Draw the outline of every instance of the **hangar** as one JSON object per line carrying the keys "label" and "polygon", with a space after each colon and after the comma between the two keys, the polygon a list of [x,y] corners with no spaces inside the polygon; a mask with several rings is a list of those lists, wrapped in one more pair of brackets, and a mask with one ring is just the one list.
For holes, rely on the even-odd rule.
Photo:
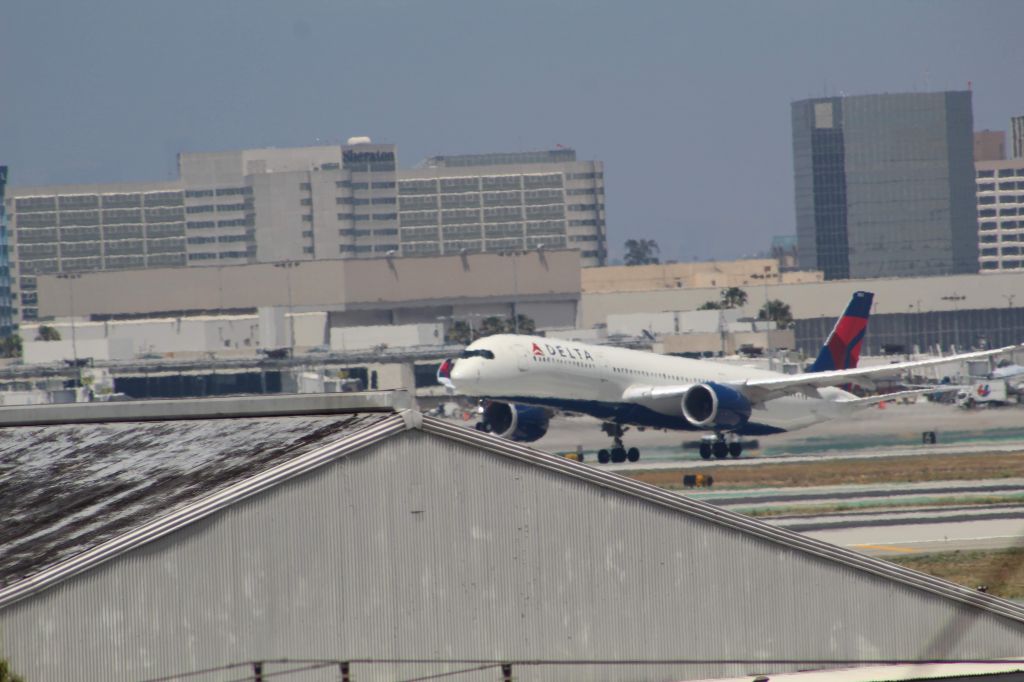
{"label": "hangar", "polygon": [[1019,656],[1024,650],[1024,607],[763,523],[698,501],[414,412],[401,392],[52,406],[0,411],[0,656],[28,680],[262,679],[262,675],[305,680],[399,680],[469,671],[458,679],[680,680],[924,660],[988,660]]}

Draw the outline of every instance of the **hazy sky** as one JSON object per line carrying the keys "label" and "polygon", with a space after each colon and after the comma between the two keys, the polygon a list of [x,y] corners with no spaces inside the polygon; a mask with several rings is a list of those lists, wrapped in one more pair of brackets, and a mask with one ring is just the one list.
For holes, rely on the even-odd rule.
{"label": "hazy sky", "polygon": [[1024,2],[928,1],[673,2],[380,0],[375,2],[213,0],[109,1],[2,0],[0,12],[0,164],[9,164],[11,185],[170,179],[175,176],[176,152],[339,142],[355,134],[397,144],[401,166],[413,166],[428,155],[574,147],[580,158],[605,161],[609,246],[616,257],[627,237],[655,238],[666,260],[752,255],[767,248],[772,235],[794,233],[790,102],[822,95],[961,89],[973,82],[975,129],[1007,129],[1010,116],[1024,114]]}

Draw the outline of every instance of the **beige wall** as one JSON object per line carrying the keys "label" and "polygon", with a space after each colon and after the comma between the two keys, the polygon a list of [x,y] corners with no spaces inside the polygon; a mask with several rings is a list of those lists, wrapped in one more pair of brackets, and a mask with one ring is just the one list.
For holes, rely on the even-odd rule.
{"label": "beige wall", "polygon": [[[1024,306],[1024,271],[977,275],[963,275],[939,277],[849,280],[796,284],[772,284],[744,287],[749,300],[743,310],[746,315],[754,316],[767,299],[778,299],[790,305],[794,318],[801,319],[838,316],[854,291],[863,290],[875,292],[873,312],[877,314],[940,311],[949,310]],[[604,321],[608,315],[621,313],[694,310],[706,301],[719,299],[720,288],[709,288],[615,293],[584,293],[581,299],[581,328],[589,328]]]}
{"label": "beige wall", "polygon": [[[679,263],[635,266],[612,266],[596,268],[587,268],[582,271],[581,290],[586,293],[637,291],[689,288],[745,286],[781,281],[776,259],[745,259],[734,261]],[[822,281],[821,272],[787,273],[785,281]]]}
{"label": "beige wall", "polygon": [[298,262],[291,267],[263,264],[218,267],[158,269],[85,273],[70,279],[41,275],[38,280],[40,317],[151,313],[171,311],[231,309],[289,305],[289,279],[292,307],[306,309],[387,306],[394,303],[459,302],[490,298],[542,300],[549,296],[575,299],[579,297],[580,260],[578,250],[530,252],[517,255],[480,254],[431,258],[355,259]]}

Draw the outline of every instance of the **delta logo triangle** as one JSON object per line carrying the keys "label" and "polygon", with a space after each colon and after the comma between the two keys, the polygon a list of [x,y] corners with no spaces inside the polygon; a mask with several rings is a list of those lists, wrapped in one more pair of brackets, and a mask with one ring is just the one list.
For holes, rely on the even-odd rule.
{"label": "delta logo triangle", "polygon": [[532,353],[536,356],[543,356],[544,352],[535,341],[532,345]]}

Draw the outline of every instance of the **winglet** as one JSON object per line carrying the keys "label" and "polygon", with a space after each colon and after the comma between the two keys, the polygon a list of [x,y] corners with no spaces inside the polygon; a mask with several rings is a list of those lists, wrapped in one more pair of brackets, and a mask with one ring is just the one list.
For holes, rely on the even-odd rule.
{"label": "winglet", "polygon": [[866,330],[874,293],[862,291],[854,292],[846,309],[821,349],[816,360],[807,372],[819,372],[836,370],[853,369],[857,367],[862,343]]}

